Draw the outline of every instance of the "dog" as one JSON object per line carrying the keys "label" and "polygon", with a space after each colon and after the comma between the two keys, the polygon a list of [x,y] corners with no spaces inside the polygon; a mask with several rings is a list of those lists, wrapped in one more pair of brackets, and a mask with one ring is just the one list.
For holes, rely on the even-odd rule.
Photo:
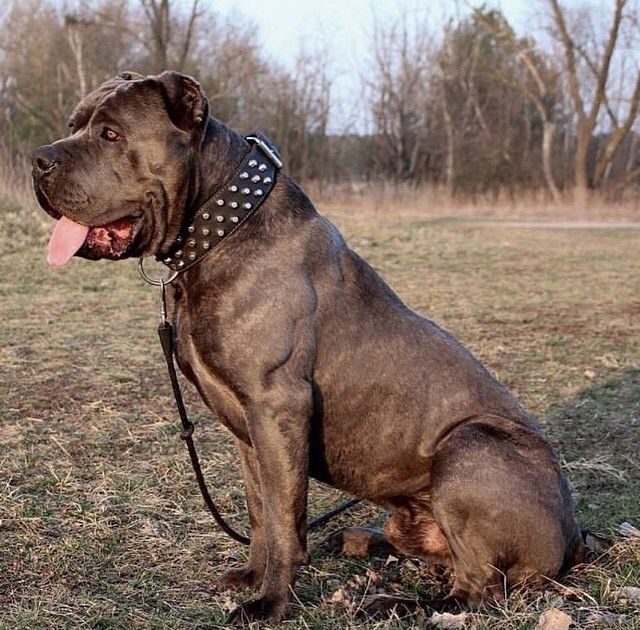
{"label": "dog", "polygon": [[[98,87],[78,104],[69,121],[70,135],[37,149],[32,156],[34,189],[41,206],[57,221],[49,246],[49,263],[62,265],[74,255],[94,260],[152,256],[164,261],[177,275],[167,288],[169,318],[175,323],[177,364],[211,410],[235,437],[244,479],[251,532],[249,559],[244,566],[227,571],[219,581],[224,588],[260,587],[258,597],[236,608],[232,621],[283,619],[298,567],[307,563],[307,492],[309,476],[383,507],[391,514],[384,527],[386,538],[397,551],[451,567],[455,576],[450,594],[438,601],[415,601],[417,607],[441,609],[505,597],[505,588],[553,579],[582,560],[584,550],[569,490],[553,451],[532,419],[505,388],[449,332],[409,309],[362,258],[349,248],[337,229],[319,213],[296,183],[278,169],[278,154],[259,138],[252,143],[211,116],[205,94],[194,79],[172,71],[153,76],[124,73]],[[216,229],[213,203],[236,209],[240,196],[262,204],[244,217],[218,216],[229,229]],[[217,242],[203,241],[200,232],[221,236]],[[255,150],[262,150],[263,160],[245,160]],[[231,183],[240,178],[254,186],[246,189]],[[384,607],[411,602],[388,598]]]}

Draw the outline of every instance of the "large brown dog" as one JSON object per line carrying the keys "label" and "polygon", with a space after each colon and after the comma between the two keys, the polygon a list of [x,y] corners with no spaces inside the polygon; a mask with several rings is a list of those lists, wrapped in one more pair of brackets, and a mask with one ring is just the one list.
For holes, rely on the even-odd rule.
{"label": "large brown dog", "polygon": [[[385,507],[393,513],[384,529],[390,542],[401,551],[452,566],[456,577],[451,591],[437,606],[503,596],[505,587],[554,578],[581,559],[582,546],[569,491],[551,448],[519,404],[459,342],[443,329],[407,308],[367,263],[352,251],[331,223],[317,213],[298,185],[280,173],[272,191],[258,211],[169,286],[170,316],[177,326],[177,358],[184,375],[195,384],[207,405],[236,438],[244,476],[251,527],[250,557],[245,567],[227,572],[221,579],[226,587],[261,586],[259,596],[238,609],[236,619],[282,619],[298,567],[308,562],[306,510],[308,475]],[[39,148],[33,156],[33,177],[39,202],[58,222],[50,247],[50,263],[62,264],[74,253],[92,259],[167,255],[195,212],[230,178],[250,147],[244,138],[209,116],[207,100],[194,79],[167,71],[160,76],[123,75],[102,85],[79,104],[70,120],[71,136]]]}

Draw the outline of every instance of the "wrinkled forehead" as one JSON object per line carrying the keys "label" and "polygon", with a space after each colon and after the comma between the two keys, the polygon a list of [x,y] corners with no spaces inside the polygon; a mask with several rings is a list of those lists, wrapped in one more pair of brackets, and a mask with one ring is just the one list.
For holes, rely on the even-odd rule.
{"label": "wrinkled forehead", "polygon": [[114,79],[106,82],[85,97],[75,108],[69,119],[69,126],[77,130],[85,126],[93,118],[115,119],[123,124],[134,120],[138,121],[144,120],[155,112],[163,112],[165,108],[163,99],[157,88],[148,80],[129,81],[122,79]]}

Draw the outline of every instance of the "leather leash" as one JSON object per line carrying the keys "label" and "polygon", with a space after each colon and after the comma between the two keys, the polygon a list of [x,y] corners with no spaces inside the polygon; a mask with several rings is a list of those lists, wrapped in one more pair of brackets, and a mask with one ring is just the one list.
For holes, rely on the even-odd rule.
{"label": "leather leash", "polygon": [[166,361],[174,397],[182,425],[180,436],[186,443],[189,455],[199,488],[206,506],[221,529],[231,538],[244,545],[250,545],[250,539],[234,530],[224,519],[217,508],[211,497],[204,479],[193,439],[194,425],[188,418],[176,372],[174,357],[175,352],[174,339],[174,327],[166,318],[166,301],[165,282],[160,280],[162,304],[161,311],[161,321],[158,328],[158,333]]}

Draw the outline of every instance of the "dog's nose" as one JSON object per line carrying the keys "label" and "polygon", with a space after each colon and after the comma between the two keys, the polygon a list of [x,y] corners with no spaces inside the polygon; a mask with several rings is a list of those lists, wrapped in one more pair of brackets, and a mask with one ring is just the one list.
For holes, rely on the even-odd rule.
{"label": "dog's nose", "polygon": [[59,153],[53,145],[43,145],[34,151],[31,157],[32,166],[34,173],[43,176],[48,175],[56,170],[60,164]]}

